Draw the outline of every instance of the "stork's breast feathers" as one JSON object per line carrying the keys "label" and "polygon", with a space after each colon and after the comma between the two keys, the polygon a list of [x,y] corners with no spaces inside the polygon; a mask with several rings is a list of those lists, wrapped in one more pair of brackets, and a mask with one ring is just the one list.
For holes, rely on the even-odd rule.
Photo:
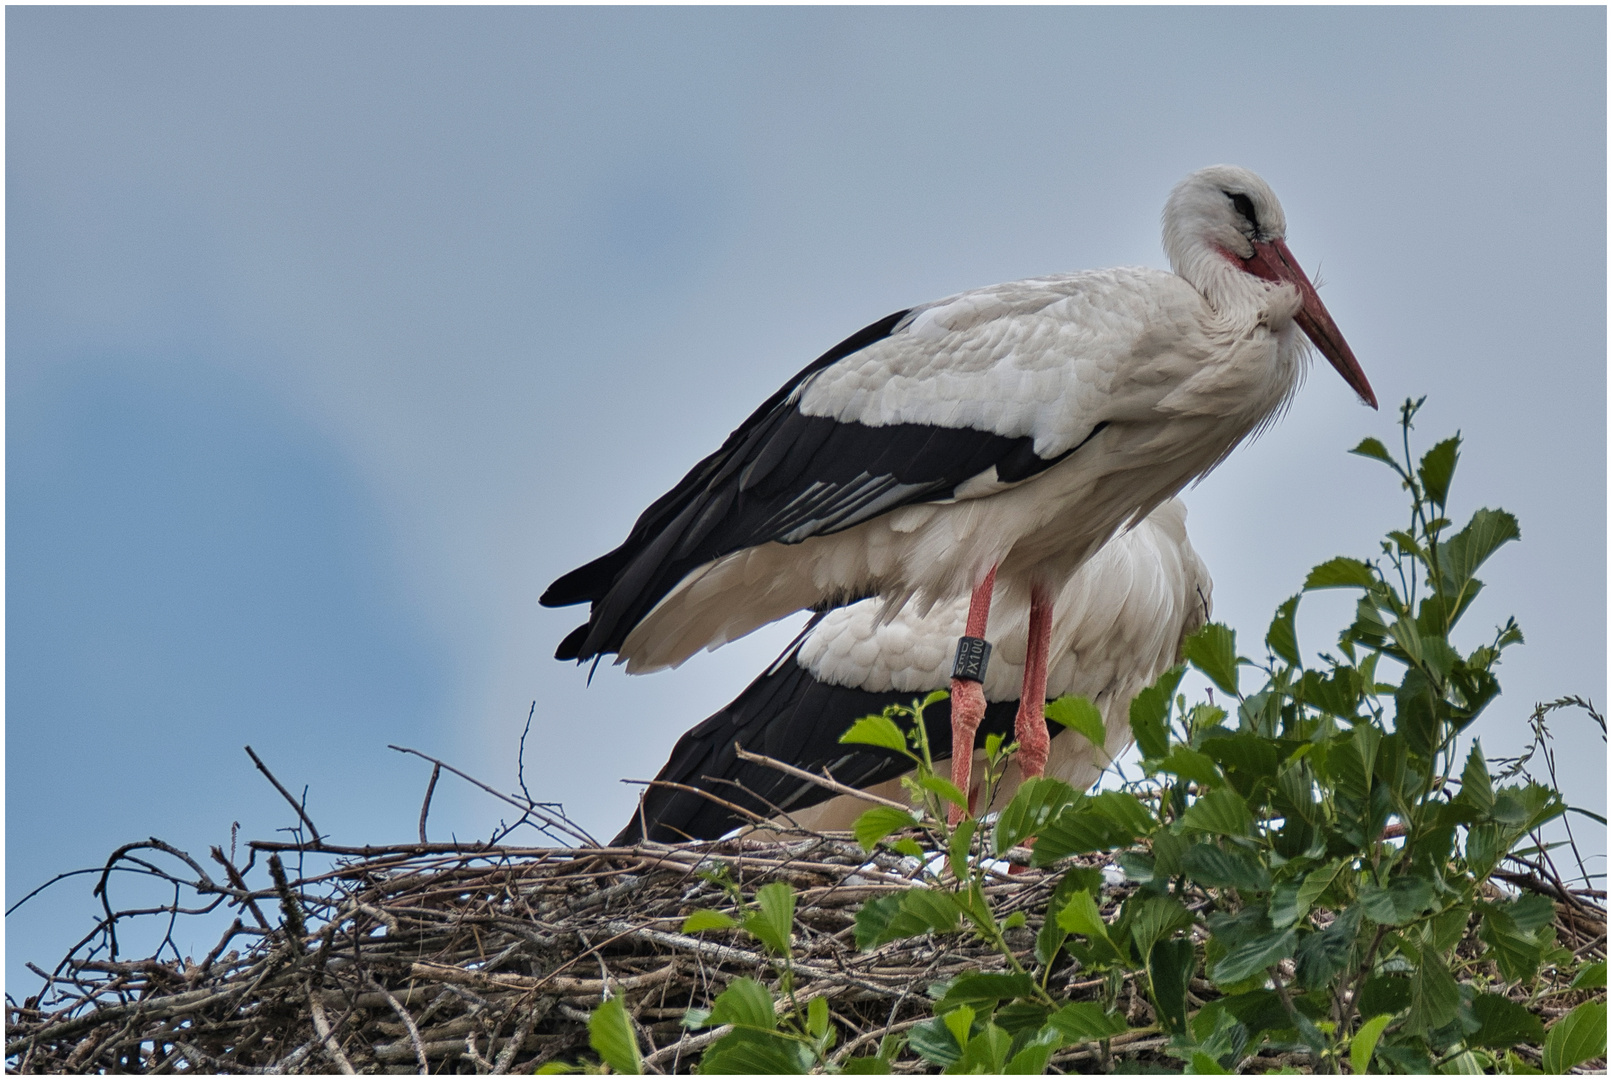
{"label": "stork's breast feathers", "polygon": [[966,620],[967,600],[938,604],[924,617],[919,615],[915,604],[908,604],[888,619],[881,618],[883,605],[875,598],[829,612],[802,642],[797,653],[799,663],[821,682],[875,692],[893,691],[923,693],[945,686],[953,648]]}
{"label": "stork's breast feathers", "polygon": [[1135,412],[1147,402],[1129,400],[1138,392],[1150,399],[1149,385],[1162,383],[1147,371],[1197,326],[1203,301],[1179,277],[1153,270],[1127,268],[1024,280],[965,293],[913,310],[889,335],[813,374],[794,397],[801,414],[875,426],[914,424],[981,430],[1012,438],[1031,437],[1036,455],[1050,460],[1077,445],[1113,412]]}

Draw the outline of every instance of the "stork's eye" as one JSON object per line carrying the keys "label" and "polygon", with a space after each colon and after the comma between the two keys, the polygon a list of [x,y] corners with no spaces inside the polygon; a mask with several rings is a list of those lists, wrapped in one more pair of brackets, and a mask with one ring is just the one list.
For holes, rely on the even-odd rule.
{"label": "stork's eye", "polygon": [[1231,201],[1235,209],[1246,219],[1256,232],[1260,229],[1255,209],[1251,199],[1248,195],[1241,193],[1224,192]]}

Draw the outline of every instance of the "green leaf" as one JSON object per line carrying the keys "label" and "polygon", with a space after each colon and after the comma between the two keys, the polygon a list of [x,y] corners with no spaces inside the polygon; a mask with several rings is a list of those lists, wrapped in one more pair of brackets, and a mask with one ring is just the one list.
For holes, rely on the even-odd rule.
{"label": "green leaf", "polygon": [[926,854],[923,848],[912,838],[904,837],[895,841],[891,846],[898,853],[911,858],[922,860]]}
{"label": "green leaf", "polygon": [[1350,1041],[1350,1059],[1352,1070],[1355,1074],[1369,1074],[1372,1056],[1383,1031],[1393,1018],[1390,1014],[1379,1014],[1366,1021],[1356,1033]]}
{"label": "green leaf", "polygon": [[1472,873],[1481,879],[1487,877],[1503,853],[1502,849],[1506,842],[1501,827],[1491,822],[1469,826],[1464,851],[1467,864]]}
{"label": "green leaf", "polygon": [[1488,947],[1490,957],[1495,961],[1506,981],[1524,981],[1532,979],[1543,959],[1544,949],[1530,937],[1522,934],[1508,917],[1493,909],[1487,909],[1478,936]]}
{"label": "green leaf", "polygon": [[1185,670],[1180,664],[1163,672],[1152,685],[1138,693],[1129,706],[1129,717],[1132,730],[1144,758],[1155,759],[1163,757],[1168,750],[1168,722],[1173,696]]}
{"label": "green leaf", "polygon": [[803,1074],[810,1071],[814,1063],[811,1051],[799,1042],[774,1033],[745,1028],[737,1028],[709,1047],[701,1059],[699,1070],[701,1074],[736,1075],[755,1075]]}
{"label": "green leaf", "polygon": [[1449,485],[1457,463],[1461,436],[1457,435],[1438,443],[1423,456],[1418,471],[1422,487],[1427,497],[1442,509],[1447,502]]}
{"label": "green leaf", "polygon": [[1368,918],[1381,925],[1400,926],[1412,922],[1434,905],[1435,899],[1430,883],[1418,877],[1397,876],[1390,879],[1386,887],[1380,887],[1368,881],[1360,889],[1360,903]]}
{"label": "green leaf", "polygon": [[974,835],[978,827],[978,820],[971,817],[961,822],[954,831],[948,844],[948,859],[953,875],[960,880],[965,880],[969,877],[968,860]]}
{"label": "green leaf", "polygon": [[[999,1007],[992,1018],[994,1022],[1019,1040],[1030,1037],[1038,1039],[1052,1031],[1044,1027],[1053,1009],[1034,1000],[1020,1000]],[[1051,1032],[1052,1037],[1056,1038],[1056,1032]]]}
{"label": "green leaf", "polygon": [[968,800],[950,781],[936,775],[928,775],[919,777],[918,783],[922,789],[938,795],[950,803],[966,810],[968,806]]}
{"label": "green leaf", "polygon": [[1296,939],[1295,930],[1277,931],[1273,930],[1250,936],[1227,949],[1226,953],[1212,965],[1209,975],[1214,982],[1223,986],[1239,983],[1292,955]]}
{"label": "green leaf", "polygon": [[1545,1039],[1545,1033],[1541,1020],[1521,1005],[1501,995],[1484,992],[1474,997],[1471,1007],[1475,1018],[1479,1024],[1478,1030],[1467,1038],[1470,1045],[1503,1050],[1519,1043],[1539,1044]]}
{"label": "green leaf", "polygon": [[1569,986],[1570,989],[1604,989],[1607,985],[1607,961],[1601,961],[1585,965],[1574,977]]}
{"label": "green leaf", "polygon": [[1313,991],[1328,986],[1336,975],[1349,966],[1354,944],[1358,935],[1362,914],[1359,906],[1353,906],[1336,917],[1324,930],[1306,933],[1300,936],[1295,952],[1295,978],[1304,989]]}
{"label": "green leaf", "polygon": [[876,1056],[852,1057],[840,1063],[840,1073],[856,1075],[886,1075],[891,1073],[890,1063]]}
{"label": "green leaf", "polygon": [[1209,623],[1185,639],[1182,645],[1182,657],[1210,678],[1219,689],[1234,697],[1239,696],[1237,662],[1234,631],[1220,623]]}
{"label": "green leaf", "polygon": [[807,1032],[815,1038],[822,1038],[828,1030],[830,1012],[827,998],[821,996],[812,999],[808,1004],[807,1011]]}
{"label": "green leaf", "polygon": [[1306,579],[1304,587],[1306,591],[1337,587],[1354,587],[1371,588],[1377,581],[1369,564],[1359,560],[1343,556],[1339,556],[1313,568]]}
{"label": "green leaf", "polygon": [[908,1034],[910,1047],[921,1057],[932,1064],[946,1067],[956,1063],[962,1057],[962,1050],[946,1022],[946,1018],[938,1016],[910,1028]]}
{"label": "green leaf", "polygon": [[712,909],[699,909],[689,915],[682,924],[682,932],[686,934],[713,929],[727,929],[739,926],[737,921],[725,913]]}
{"label": "green leaf", "polygon": [[987,1021],[980,1030],[972,1037],[964,1048],[963,1056],[953,1068],[956,1073],[984,1073],[999,1074],[1004,1071],[1008,1052],[1011,1045],[1011,1038],[1001,1027]]}
{"label": "green leaf", "polygon": [[1048,720],[1052,720],[1083,735],[1094,747],[1103,748],[1107,739],[1106,725],[1101,712],[1083,695],[1067,695],[1045,705],[1045,715]]}
{"label": "green leaf", "polygon": [[1305,875],[1299,884],[1295,900],[1298,911],[1298,917],[1302,918],[1325,891],[1347,863],[1345,859],[1337,859]]}
{"label": "green leaf", "polygon": [[856,916],[854,933],[858,949],[868,950],[888,942],[935,932],[954,932],[958,929],[960,913],[955,900],[948,894],[921,887],[873,898],[864,903]]}
{"label": "green leaf", "polygon": [[1044,1075],[1051,1056],[1060,1046],[1062,1041],[1060,1034],[1054,1029],[1049,1029],[1034,1037],[1016,1053],[1011,1058],[1004,1070],[1005,1074],[1014,1075]]}
{"label": "green leaf", "polygon": [[883,839],[893,833],[918,824],[918,820],[912,813],[881,805],[876,805],[859,816],[853,825],[853,832],[858,842],[864,850],[870,851]]}
{"label": "green leaf", "polygon": [[1127,1031],[1127,1024],[1123,1014],[1118,1011],[1105,1012],[1102,1006],[1095,1002],[1077,1002],[1066,1005],[1050,1016],[1047,1022],[1053,1027],[1071,1044],[1101,1040]]}
{"label": "green leaf", "polygon": [[[1437,689],[1420,669],[1414,668],[1406,672],[1400,686],[1395,693],[1395,733],[1403,737],[1409,750],[1423,757],[1430,756],[1439,738],[1440,713],[1447,711],[1438,695]],[[1409,625],[1404,619],[1395,625],[1397,630]]]}
{"label": "green leaf", "polygon": [[972,1007],[964,1005],[942,1014],[941,1018],[959,1048],[965,1051],[970,1040],[972,1027],[976,1014]]}
{"label": "green leaf", "polygon": [[1269,890],[1272,885],[1269,870],[1250,854],[1237,849],[1223,850],[1211,844],[1195,843],[1182,854],[1181,864],[1190,879],[1201,886],[1257,891]]}
{"label": "green leaf", "polygon": [[838,739],[841,744],[860,744],[876,746],[895,751],[909,757],[913,756],[909,750],[906,738],[898,725],[888,717],[876,715],[859,719]]}
{"label": "green leaf", "polygon": [[1299,666],[1301,662],[1295,623],[1296,608],[1300,599],[1300,595],[1294,595],[1281,603],[1278,607],[1271,623],[1265,639],[1267,645],[1275,655],[1290,665]]}
{"label": "green leaf", "polygon": [[1542,1070],[1548,1074],[1561,1074],[1586,1061],[1605,1056],[1607,1049],[1608,1006],[1605,1000],[1584,1002],[1554,1024],[1548,1031],[1543,1048]]}
{"label": "green leaf", "polygon": [[1525,933],[1530,933],[1554,924],[1557,916],[1554,902],[1549,897],[1536,893],[1524,893],[1515,900],[1498,906],[1508,915],[1519,930]]}
{"label": "green leaf", "polygon": [[1112,823],[1132,836],[1146,835],[1158,824],[1152,810],[1129,791],[1106,790],[1089,797],[1085,805],[1088,810]]}
{"label": "green leaf", "polygon": [[1171,1033],[1180,1034],[1185,1033],[1188,1002],[1187,997],[1190,980],[1195,966],[1195,951],[1190,937],[1157,940],[1148,953],[1148,972],[1155,1006],[1162,1025]]}
{"label": "green leaf", "polygon": [[1130,934],[1135,943],[1138,957],[1147,957],[1155,943],[1169,937],[1178,930],[1185,930],[1193,924],[1193,918],[1179,899],[1172,896],[1159,896],[1145,897],[1138,895],[1127,902],[1127,911]]}
{"label": "green leaf", "polygon": [[1412,996],[1411,980],[1403,975],[1389,974],[1367,978],[1361,990],[1359,1009],[1361,1015],[1367,1016],[1379,1014],[1397,1015],[1410,1007]]}
{"label": "green leaf", "polygon": [[1251,733],[1240,733],[1232,736],[1203,739],[1199,748],[1220,766],[1236,790],[1247,798],[1251,798],[1257,785],[1263,781],[1274,781],[1281,764],[1281,755],[1276,745],[1270,740]]}
{"label": "green leaf", "polygon": [[777,1018],[773,998],[766,988],[754,979],[744,977],[733,980],[714,1002],[707,1023],[712,1026],[727,1024],[769,1031],[777,1028]]}
{"label": "green leaf", "polygon": [[1497,790],[1493,818],[1503,823],[1518,826],[1520,831],[1528,831],[1537,828],[1541,824],[1565,813],[1565,805],[1561,801],[1558,793],[1542,785],[1531,782],[1524,785],[1510,785]]}
{"label": "green leaf", "polygon": [[1411,1010],[1406,1022],[1406,1030],[1417,1033],[1429,1032],[1442,1027],[1455,1019],[1461,1002],[1459,986],[1441,960],[1425,950],[1411,978]]}
{"label": "green leaf", "polygon": [[1218,788],[1194,802],[1179,819],[1183,827],[1229,836],[1247,836],[1253,826],[1253,819],[1245,801],[1234,792],[1226,788]]}
{"label": "green leaf", "polygon": [[951,980],[944,995],[935,1005],[935,1011],[944,1013],[960,1005],[995,1007],[996,1002],[1035,995],[1035,985],[1028,974],[1020,973],[983,973],[973,972],[960,975]]}
{"label": "green leaf", "polygon": [[632,1075],[643,1074],[642,1060],[632,1026],[619,997],[604,1002],[590,1014],[588,1024],[590,1045],[614,1073]]}
{"label": "green leaf", "polygon": [[1040,830],[1032,850],[1032,866],[1044,867],[1072,854],[1111,850],[1135,839],[1135,834],[1093,810],[1076,806],[1067,808]]}
{"label": "green leaf", "polygon": [[1299,881],[1286,881],[1275,885],[1271,892],[1269,904],[1269,915],[1274,929],[1284,929],[1297,924],[1307,912],[1307,908],[1301,908],[1298,901]]}
{"label": "green leaf", "polygon": [[1058,916],[1059,925],[1068,932],[1078,934],[1105,941],[1109,940],[1107,925],[1091,893],[1083,889],[1073,893],[1065,903]]}
{"label": "green leaf", "polygon": [[759,910],[745,920],[744,928],[777,954],[787,957],[791,952],[795,897],[793,887],[783,882],[775,882],[761,887],[755,895]]}
{"label": "green leaf", "polygon": [[1315,670],[1305,670],[1301,681],[1299,692],[1305,702],[1341,718],[1352,719],[1357,715],[1359,705],[1364,689],[1363,681],[1357,669],[1347,666],[1338,666],[1328,677]]}
{"label": "green leaf", "polygon": [[1206,1053],[1195,1050],[1190,1054],[1191,1073],[1201,1075],[1231,1075],[1231,1070],[1221,1066],[1217,1060]]}
{"label": "green leaf", "polygon": [[992,840],[994,854],[1001,855],[1030,836],[1034,835],[1067,806],[1084,801],[1084,797],[1062,780],[1044,776],[1025,781],[998,816]]}
{"label": "green leaf", "polygon": [[1224,778],[1208,755],[1180,743],[1170,746],[1168,755],[1157,762],[1157,771],[1174,775],[1198,784],[1206,789],[1224,783]]}
{"label": "green leaf", "polygon": [[1462,798],[1481,814],[1488,814],[1494,805],[1495,795],[1486,761],[1483,756],[1479,741],[1475,740],[1462,773]]}
{"label": "green leaf", "polygon": [[1397,469],[1399,467],[1382,442],[1374,437],[1366,437],[1349,453],[1378,460]]}
{"label": "green leaf", "polygon": [[1515,518],[1509,512],[1484,508],[1477,511],[1462,530],[1439,546],[1440,569],[1445,577],[1447,589],[1454,591],[1469,581],[1484,561],[1506,542],[1520,539],[1520,529]]}
{"label": "green leaf", "polygon": [[1100,891],[1102,883],[1101,871],[1094,868],[1076,867],[1066,872],[1058,881],[1047,903],[1043,925],[1036,938],[1036,958],[1044,965],[1050,965],[1060,952],[1068,934],[1058,923],[1058,916],[1070,896],[1082,889],[1092,894]]}

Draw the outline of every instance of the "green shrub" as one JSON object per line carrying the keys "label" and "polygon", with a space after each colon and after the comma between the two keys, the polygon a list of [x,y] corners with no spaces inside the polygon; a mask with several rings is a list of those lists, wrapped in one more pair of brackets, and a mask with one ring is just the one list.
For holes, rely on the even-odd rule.
{"label": "green shrub", "polygon": [[[1183,655],[1225,698],[1190,704],[1179,691],[1185,667],[1170,669],[1129,708],[1145,779],[1093,795],[1048,777],[1027,782],[994,821],[946,826],[947,808],[964,797],[934,770],[920,717],[942,694],[859,721],[842,740],[894,748],[913,759],[913,813],[877,806],[858,820],[854,834],[866,850],[882,846],[923,861],[920,885],[866,902],[855,920],[859,948],[925,934],[969,933],[1001,951],[1003,971],[966,974],[929,988],[935,1015],[867,1058],[833,1061],[834,1032],[824,998],[798,999],[789,957],[794,900],[788,884],[765,885],[738,918],[714,910],[693,913],[684,932],[738,926],[778,957],[779,993],[739,979],[689,1025],[734,1025],[705,1051],[701,1072],[886,1071],[898,1054],[914,1055],[947,1072],[1042,1072],[1057,1050],[1088,1042],[1110,1067],[1116,1037],[1140,1032],[1168,1037],[1162,1051],[1188,1072],[1229,1072],[1261,1049],[1299,1053],[1314,1072],[1530,1071],[1512,1048],[1538,1046],[1547,1072],[1605,1055],[1605,991],[1546,1028],[1528,1002],[1542,970],[1574,971],[1575,957],[1554,943],[1555,905],[1539,894],[1506,895],[1489,883],[1502,859],[1538,853],[1540,827],[1565,812],[1559,793],[1516,772],[1494,776],[1476,740],[1462,753],[1460,735],[1501,691],[1495,670],[1505,650],[1523,641],[1514,620],[1471,642],[1456,632],[1482,584],[1475,574],[1500,547],[1520,537],[1517,521],[1503,510],[1480,509],[1459,529],[1445,515],[1460,439],[1444,439],[1414,461],[1409,442],[1418,401],[1401,410],[1401,454],[1368,437],[1352,452],[1384,463],[1409,495],[1409,518],[1370,560],[1338,556],[1312,569],[1301,592],[1280,604],[1264,638],[1264,658],[1240,656],[1234,631],[1213,623],[1187,641]],[[1133,887],[1113,918],[1102,915],[1102,874],[1089,867],[1067,868],[1056,881],[1032,955],[1020,958],[1005,936],[1024,916],[999,919],[985,890],[989,865],[1028,843],[1031,864],[1056,869],[1070,856],[1111,852]],[[1294,616],[1307,593],[1336,588],[1354,594],[1353,620],[1312,667],[1299,647]],[[1103,1001],[1065,1001],[1049,989],[1049,975],[1072,962],[1104,984]],[[1083,698],[1053,703],[1047,715],[1100,742],[1101,716]],[[1127,980],[1147,995],[1155,1023],[1133,1030],[1115,1005]],[[989,740],[985,783],[994,784],[1014,747]],[[1605,963],[1580,968],[1575,988],[1605,987]]]}

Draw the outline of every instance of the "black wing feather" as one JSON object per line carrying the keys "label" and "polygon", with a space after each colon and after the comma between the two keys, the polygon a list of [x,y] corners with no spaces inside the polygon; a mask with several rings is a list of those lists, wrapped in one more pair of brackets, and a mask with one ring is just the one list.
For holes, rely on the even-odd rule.
{"label": "black wing feather", "polygon": [[998,463],[1004,479],[1026,480],[1074,451],[1048,459],[1035,454],[1031,437],[1012,438],[984,431],[919,424],[869,425],[803,415],[791,396],[814,373],[888,335],[907,314],[904,310],[882,319],[825,353],[766,401],[727,440],[641,515],[625,542],[615,550],[558,579],[540,598],[545,607],[591,602],[589,623],[566,637],[555,656],[582,661],[617,651],[632,629],[687,573],[719,557],[768,542],[794,543],[847,529],[907,504],[951,497],[958,485]]}
{"label": "black wing feather", "polygon": [[[642,840],[646,823],[650,840],[671,843],[694,839],[715,839],[751,820],[699,794],[701,790],[767,818],[781,812],[802,810],[832,798],[834,793],[771,768],[737,759],[735,745],[814,772],[828,766],[838,781],[861,788],[893,779],[910,770],[910,761],[894,752],[870,746],[840,744],[839,737],[860,717],[880,713],[890,704],[908,704],[924,695],[907,692],[874,692],[822,683],[796,661],[800,641],[728,705],[682,736],[656,779],[697,789],[693,792],[652,785],[645,794],[641,810],[612,842],[620,846]],[[940,701],[924,710],[925,726],[933,755],[938,759],[951,756],[950,702]],[[975,738],[979,748],[990,733],[1012,738],[1018,702],[991,702]]]}

